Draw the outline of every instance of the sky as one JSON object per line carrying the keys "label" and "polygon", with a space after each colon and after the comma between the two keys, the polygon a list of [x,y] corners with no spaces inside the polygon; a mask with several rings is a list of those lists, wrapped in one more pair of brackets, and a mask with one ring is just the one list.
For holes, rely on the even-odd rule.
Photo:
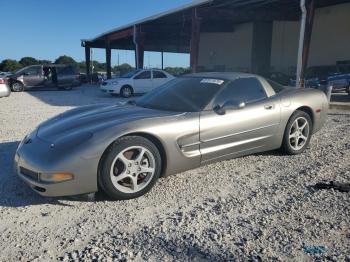
{"label": "sky", "polygon": [[[0,0],[1,19],[0,42],[0,61],[8,58],[18,60],[26,55],[40,59],[47,59],[53,61],[60,55],[66,55],[71,56],[78,61],[84,60],[84,50],[81,46],[80,39],[88,39],[115,28],[144,18],[191,2],[191,0],[53,0]],[[165,53],[164,58],[164,66],[189,66],[189,56],[185,54],[173,54]],[[135,64],[133,51],[112,50],[112,65],[118,64],[118,55],[120,64],[124,63]],[[161,61],[161,53],[145,52],[145,67],[160,67]],[[105,51],[101,49],[93,49],[93,59],[105,63]]]}

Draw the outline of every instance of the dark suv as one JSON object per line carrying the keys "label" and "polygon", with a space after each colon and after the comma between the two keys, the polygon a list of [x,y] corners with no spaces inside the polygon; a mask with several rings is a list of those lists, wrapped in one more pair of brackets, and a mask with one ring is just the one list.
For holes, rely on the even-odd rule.
{"label": "dark suv", "polygon": [[12,75],[8,76],[8,80],[7,81],[13,92],[18,92],[41,87],[48,88],[56,88],[61,89],[68,90],[72,89],[72,87],[80,85],[80,81],[79,74],[77,67],[70,65],[58,65],[55,64],[51,65],[36,65],[28,66],[19,70]]}

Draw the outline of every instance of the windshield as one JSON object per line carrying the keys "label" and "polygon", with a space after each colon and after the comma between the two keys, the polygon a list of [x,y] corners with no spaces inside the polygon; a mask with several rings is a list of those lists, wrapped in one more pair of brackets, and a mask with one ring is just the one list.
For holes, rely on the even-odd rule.
{"label": "windshield", "polygon": [[21,74],[22,73],[30,67],[27,67],[29,66],[25,67],[16,71],[15,74]]}
{"label": "windshield", "polygon": [[120,76],[120,78],[130,78],[137,74],[138,73],[142,71],[143,70],[135,70],[130,72],[129,72]]}
{"label": "windshield", "polygon": [[177,78],[163,85],[142,97],[136,101],[136,105],[147,108],[169,111],[184,112],[198,112],[203,110],[221,88],[226,84],[226,80],[188,77],[180,77],[182,78]]}

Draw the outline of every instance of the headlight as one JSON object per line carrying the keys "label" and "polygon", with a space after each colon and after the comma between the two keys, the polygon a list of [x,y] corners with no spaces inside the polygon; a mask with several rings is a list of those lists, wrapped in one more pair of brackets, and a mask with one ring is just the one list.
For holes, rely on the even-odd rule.
{"label": "headlight", "polygon": [[57,183],[66,181],[73,180],[74,176],[73,174],[69,173],[55,173],[51,174],[40,174],[40,181],[50,183]]}

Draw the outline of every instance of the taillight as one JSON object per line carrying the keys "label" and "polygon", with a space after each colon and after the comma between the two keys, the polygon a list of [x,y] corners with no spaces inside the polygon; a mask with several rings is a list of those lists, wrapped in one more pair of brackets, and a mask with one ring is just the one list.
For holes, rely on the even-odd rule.
{"label": "taillight", "polygon": [[0,78],[0,84],[5,84],[6,83],[4,79]]}

